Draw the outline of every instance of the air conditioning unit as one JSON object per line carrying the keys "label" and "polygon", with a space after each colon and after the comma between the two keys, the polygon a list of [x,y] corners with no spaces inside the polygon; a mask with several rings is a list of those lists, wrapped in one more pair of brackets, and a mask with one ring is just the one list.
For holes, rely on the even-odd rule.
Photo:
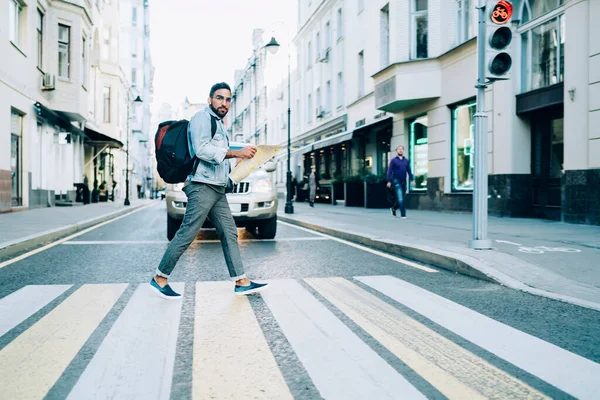
{"label": "air conditioning unit", "polygon": [[328,62],[329,56],[329,49],[324,49],[320,51],[318,58],[318,62],[324,62],[324,63]]}
{"label": "air conditioning unit", "polygon": [[42,90],[54,90],[55,88],[55,75],[51,74],[44,74],[44,76],[40,79],[42,80],[41,85]]}
{"label": "air conditioning unit", "polygon": [[324,107],[320,106],[316,108],[316,116],[317,118],[321,118],[324,117],[325,113]]}

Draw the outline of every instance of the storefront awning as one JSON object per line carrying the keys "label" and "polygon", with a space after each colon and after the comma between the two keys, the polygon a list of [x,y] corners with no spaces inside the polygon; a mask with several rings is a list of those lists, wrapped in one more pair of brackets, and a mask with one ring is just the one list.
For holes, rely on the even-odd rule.
{"label": "storefront awning", "polygon": [[353,132],[352,131],[348,132],[344,132],[325,138],[313,143],[311,150],[313,151],[332,146],[351,140],[353,136]]}
{"label": "storefront awning", "polygon": [[391,116],[384,119],[376,120],[367,124],[357,127],[354,130],[354,134],[367,134],[370,129],[379,128],[383,127],[387,125],[391,125],[393,120],[393,116],[392,118]]}
{"label": "storefront awning", "polygon": [[53,110],[45,106],[39,102],[34,103],[34,108],[39,116],[45,120],[50,124],[58,126],[66,131],[84,136],[84,132],[72,124],[67,117],[63,116],[60,112]]}
{"label": "storefront awning", "polygon": [[111,148],[123,148],[123,143],[116,139],[110,137],[94,130],[88,127],[85,127],[85,134],[91,143],[96,146],[107,146]]}

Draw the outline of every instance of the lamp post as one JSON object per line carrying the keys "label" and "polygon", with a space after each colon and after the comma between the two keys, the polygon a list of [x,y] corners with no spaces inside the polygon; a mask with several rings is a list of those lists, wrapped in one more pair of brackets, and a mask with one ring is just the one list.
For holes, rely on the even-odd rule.
{"label": "lamp post", "polygon": [[[129,192],[129,148],[130,124],[130,102],[128,102],[128,111],[127,115],[128,121],[127,135],[126,164],[126,197],[124,203],[125,207],[130,205]],[[143,102],[139,94],[133,102],[138,104]]]}
{"label": "lamp post", "polygon": [[[286,185],[286,195],[285,214],[294,214],[294,209],[292,201],[292,174],[290,165],[291,159],[291,70],[290,72],[291,66],[289,47],[288,50],[288,109],[287,136],[288,140],[287,147],[287,162]],[[264,46],[271,54],[275,54],[279,49],[280,45],[273,36],[269,42]]]}

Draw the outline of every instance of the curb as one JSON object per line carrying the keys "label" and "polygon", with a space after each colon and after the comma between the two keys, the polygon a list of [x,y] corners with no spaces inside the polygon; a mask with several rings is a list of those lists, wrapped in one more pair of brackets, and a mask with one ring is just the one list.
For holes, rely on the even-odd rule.
{"label": "curb", "polygon": [[290,224],[302,227],[354,243],[360,244],[414,261],[430,265],[485,281],[496,283],[509,288],[530,294],[600,311],[600,303],[560,294],[533,287],[514,278],[496,269],[484,261],[469,255],[465,255],[423,246],[419,247],[388,242],[341,230],[333,229],[278,215],[278,220]]}
{"label": "curb", "polygon": [[2,260],[22,252],[59,239],[107,221],[111,220],[139,209],[148,206],[148,204],[142,204],[122,210],[119,210],[111,213],[72,224],[22,238],[0,244],[0,260]]}

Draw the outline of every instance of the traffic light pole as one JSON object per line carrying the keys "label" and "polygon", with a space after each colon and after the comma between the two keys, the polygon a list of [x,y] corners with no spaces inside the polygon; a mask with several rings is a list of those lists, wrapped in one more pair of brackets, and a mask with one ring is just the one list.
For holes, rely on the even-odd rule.
{"label": "traffic light pole", "polygon": [[482,250],[492,248],[492,242],[487,237],[488,213],[488,167],[487,144],[487,116],[485,113],[485,99],[486,79],[485,68],[486,32],[486,9],[485,0],[479,0],[478,13],[478,36],[477,40],[478,50],[478,71],[476,112],[474,116],[475,124],[475,138],[474,142],[475,151],[473,205],[473,219],[472,240],[469,241],[469,247],[473,249]]}

